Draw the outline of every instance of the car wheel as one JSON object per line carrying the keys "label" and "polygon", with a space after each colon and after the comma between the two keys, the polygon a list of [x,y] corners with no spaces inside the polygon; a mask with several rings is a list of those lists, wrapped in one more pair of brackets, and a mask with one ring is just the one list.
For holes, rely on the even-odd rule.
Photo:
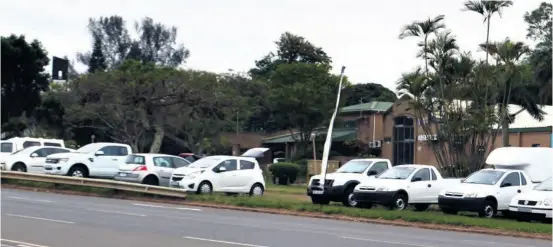
{"label": "car wheel", "polygon": [[200,184],[198,187],[198,194],[211,194],[213,189],[211,184],[209,182],[205,181],[201,183]]}
{"label": "car wheel", "polygon": [[16,163],[12,168],[13,171],[23,172],[27,172],[26,165],[22,163]]}
{"label": "car wheel", "polygon": [[486,200],[484,204],[480,212],[479,211],[479,216],[482,217],[489,218],[493,218],[497,213],[497,211],[495,203],[489,200]]}
{"label": "car wheel", "polygon": [[402,210],[406,209],[408,204],[407,197],[405,194],[401,194],[401,193],[394,196],[392,204],[390,207],[390,209],[395,210]]}
{"label": "car wheel", "polygon": [[311,196],[311,199],[313,204],[327,205],[330,203],[330,199],[329,201],[328,199],[317,196]]}
{"label": "car wheel", "polygon": [[263,186],[262,186],[259,184],[254,184],[251,189],[250,192],[250,196],[262,196],[264,192]]}
{"label": "car wheel", "polygon": [[72,168],[71,168],[69,172],[68,171],[69,176],[74,177],[86,177],[86,171],[81,167],[74,167]]}
{"label": "car wheel", "polygon": [[354,192],[353,194],[354,188],[354,186],[349,186],[345,191],[342,201],[342,203],[344,206],[351,207],[356,207],[358,203],[354,198]]}

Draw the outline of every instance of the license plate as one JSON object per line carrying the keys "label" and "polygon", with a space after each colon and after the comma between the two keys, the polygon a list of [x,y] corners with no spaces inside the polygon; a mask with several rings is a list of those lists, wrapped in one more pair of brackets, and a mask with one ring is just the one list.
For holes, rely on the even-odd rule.
{"label": "license plate", "polygon": [[119,173],[119,176],[122,177],[126,177],[127,175],[127,173]]}
{"label": "license plate", "polygon": [[176,181],[171,181],[171,185],[174,186],[179,186],[179,183]]}
{"label": "license plate", "polygon": [[44,165],[44,168],[47,169],[52,169],[52,166],[50,165]]}
{"label": "license plate", "polygon": [[320,190],[315,190],[311,192],[314,194],[319,195],[323,194],[324,191]]}
{"label": "license plate", "polygon": [[520,212],[527,212],[531,213],[532,211],[532,209],[531,208],[523,207],[519,207],[518,210]]}

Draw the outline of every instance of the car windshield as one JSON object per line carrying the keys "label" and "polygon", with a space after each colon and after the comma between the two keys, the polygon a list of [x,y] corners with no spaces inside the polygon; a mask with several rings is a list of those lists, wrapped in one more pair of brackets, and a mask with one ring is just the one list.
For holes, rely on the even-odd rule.
{"label": "car windshield", "polygon": [[348,162],[335,171],[337,172],[335,173],[360,173],[364,172],[367,168],[369,166],[372,164],[372,161],[353,160]]}
{"label": "car windshield", "polygon": [[376,178],[381,179],[405,179],[409,177],[414,171],[417,168],[411,167],[407,167],[397,166],[389,169],[385,171]]}
{"label": "car windshield", "polygon": [[94,152],[98,149],[98,145],[94,144],[88,144],[84,146],[75,151],[75,152],[80,153],[89,153]]}
{"label": "car windshield", "polygon": [[478,184],[491,185],[495,185],[500,179],[504,174],[505,172],[501,171],[491,170],[482,170],[474,173],[468,177],[462,183]]}
{"label": "car windshield", "polygon": [[215,157],[206,157],[201,159],[200,159],[190,164],[188,167],[195,168],[208,168],[213,165],[218,164],[222,159],[223,158]]}
{"label": "car windshield", "polygon": [[5,142],[0,144],[0,148],[2,153],[11,153],[13,150],[13,143],[9,142]]}
{"label": "car windshield", "polygon": [[534,190],[543,191],[552,191],[553,186],[552,182],[552,178],[550,178],[537,185],[534,189]]}

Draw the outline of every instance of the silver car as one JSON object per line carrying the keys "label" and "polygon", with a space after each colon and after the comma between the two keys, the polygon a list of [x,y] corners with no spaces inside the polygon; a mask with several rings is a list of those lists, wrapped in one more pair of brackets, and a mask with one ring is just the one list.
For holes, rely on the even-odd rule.
{"label": "silver car", "polygon": [[119,165],[119,170],[113,179],[120,181],[139,183],[151,185],[165,186],[169,186],[169,182],[174,169],[187,166],[191,163],[187,160],[177,156],[163,154],[141,153],[137,153],[126,156],[125,164]]}

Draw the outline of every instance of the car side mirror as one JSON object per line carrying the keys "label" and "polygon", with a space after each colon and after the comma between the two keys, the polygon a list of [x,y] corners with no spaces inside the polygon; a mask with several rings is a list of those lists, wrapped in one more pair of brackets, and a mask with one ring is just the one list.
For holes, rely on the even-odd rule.
{"label": "car side mirror", "polygon": [[371,176],[379,174],[377,173],[379,172],[373,170],[368,172],[368,176]]}
{"label": "car side mirror", "polygon": [[507,187],[513,186],[511,185],[513,184],[506,182],[508,183],[505,183],[501,184],[500,188]]}
{"label": "car side mirror", "polygon": [[37,153],[33,153],[29,156],[33,158],[34,158],[38,157],[38,154]]}
{"label": "car side mirror", "polygon": [[226,167],[219,167],[218,171],[221,172],[223,172],[227,170]]}
{"label": "car side mirror", "polygon": [[464,178],[459,181],[462,183],[465,181],[465,178]]}
{"label": "car side mirror", "polygon": [[415,177],[410,181],[415,182],[422,181],[422,178],[420,177]]}
{"label": "car side mirror", "polygon": [[95,151],[95,156],[100,156],[104,155],[104,152],[102,151],[97,151],[96,153]]}

